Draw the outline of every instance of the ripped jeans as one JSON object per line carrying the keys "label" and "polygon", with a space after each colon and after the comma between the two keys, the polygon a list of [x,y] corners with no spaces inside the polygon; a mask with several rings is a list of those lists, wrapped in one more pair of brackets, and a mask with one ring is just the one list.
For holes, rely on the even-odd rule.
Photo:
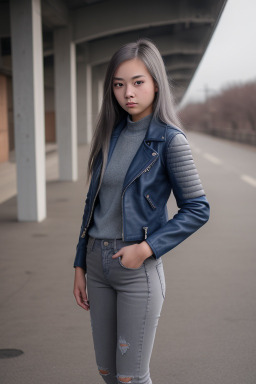
{"label": "ripped jeans", "polygon": [[125,246],[140,242],[124,242],[120,240],[96,239],[89,237],[87,249],[87,284],[92,330],[97,366],[102,377],[107,384],[127,383],[138,384],[153,384],[150,376],[149,365],[157,326],[165,294],[165,280],[163,266],[161,258],[157,260],[152,256],[146,259],[140,268],[134,269],[125,267],[122,263],[121,258],[112,259],[112,255]]}

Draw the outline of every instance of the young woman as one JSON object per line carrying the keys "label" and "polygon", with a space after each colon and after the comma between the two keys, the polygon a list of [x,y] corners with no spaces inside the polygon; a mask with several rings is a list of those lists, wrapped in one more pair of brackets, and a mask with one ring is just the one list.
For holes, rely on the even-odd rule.
{"label": "young woman", "polygon": [[[110,61],[104,82],[104,97],[98,123],[94,135],[88,167],[88,173],[91,177],[90,187],[87,195],[74,265],[75,271],[74,294],[78,305],[90,311],[95,353],[99,372],[107,384],[125,383],[142,384],[151,384],[149,365],[156,330],[165,294],[165,278],[161,257],[180,243],[204,224],[209,219],[209,206],[197,172],[185,134],[179,128],[165,69],[160,53],[153,43],[145,39],[125,45],[115,53]],[[173,218],[168,220],[166,204],[172,190],[179,210]]]}

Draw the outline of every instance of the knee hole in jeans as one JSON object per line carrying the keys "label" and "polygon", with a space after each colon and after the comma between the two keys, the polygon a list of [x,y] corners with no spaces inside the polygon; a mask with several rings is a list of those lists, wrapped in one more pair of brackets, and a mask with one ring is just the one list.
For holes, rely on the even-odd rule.
{"label": "knee hole in jeans", "polygon": [[97,368],[99,369],[99,373],[103,376],[106,376],[110,374],[109,370],[107,369],[101,368]]}
{"label": "knee hole in jeans", "polygon": [[132,377],[120,376],[117,377],[117,378],[120,383],[132,383]]}

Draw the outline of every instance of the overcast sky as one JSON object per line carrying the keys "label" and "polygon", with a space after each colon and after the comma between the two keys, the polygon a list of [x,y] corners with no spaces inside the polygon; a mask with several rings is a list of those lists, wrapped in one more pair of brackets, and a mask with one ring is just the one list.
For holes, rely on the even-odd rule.
{"label": "overcast sky", "polygon": [[205,96],[205,88],[208,88],[208,93],[211,94],[230,84],[256,79],[256,0],[228,0],[212,39],[183,100],[182,105],[191,101],[203,100]]}

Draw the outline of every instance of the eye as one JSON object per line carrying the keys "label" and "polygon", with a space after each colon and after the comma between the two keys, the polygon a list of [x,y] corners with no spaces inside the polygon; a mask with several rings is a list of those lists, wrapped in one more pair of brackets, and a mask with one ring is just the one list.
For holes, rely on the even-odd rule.
{"label": "eye", "polygon": [[144,83],[145,82],[141,80],[137,80],[135,83],[135,85],[140,85]]}
{"label": "eye", "polygon": [[115,87],[121,87],[124,85],[122,83],[118,82],[117,82],[112,85]]}

